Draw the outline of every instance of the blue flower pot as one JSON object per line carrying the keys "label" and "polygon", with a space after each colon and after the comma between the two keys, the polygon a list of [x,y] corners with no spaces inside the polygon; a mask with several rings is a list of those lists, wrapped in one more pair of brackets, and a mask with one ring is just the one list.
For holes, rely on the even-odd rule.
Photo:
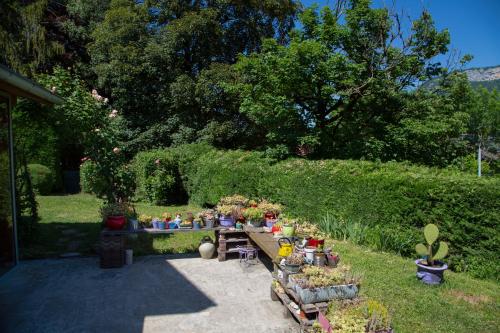
{"label": "blue flower pot", "polygon": [[169,222],[169,229],[177,229],[178,227],[177,223],[175,222]]}
{"label": "blue flower pot", "polygon": [[226,216],[221,214],[219,220],[220,226],[225,227],[233,227],[235,224],[235,219],[231,216]]}
{"label": "blue flower pot", "polygon": [[152,222],[153,229],[159,229],[158,221],[155,220],[153,221]]}
{"label": "blue flower pot", "polygon": [[201,229],[201,227],[200,223],[196,222],[193,222],[193,229],[197,230]]}
{"label": "blue flower pot", "polygon": [[158,228],[161,230],[165,230],[166,226],[166,223],[164,221],[160,221],[159,223],[158,221]]}

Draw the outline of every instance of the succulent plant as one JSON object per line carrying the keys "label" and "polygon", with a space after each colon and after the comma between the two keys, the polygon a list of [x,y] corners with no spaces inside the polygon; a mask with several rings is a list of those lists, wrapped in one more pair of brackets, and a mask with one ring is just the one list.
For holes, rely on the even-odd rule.
{"label": "succulent plant", "polygon": [[242,211],[243,216],[247,219],[250,220],[256,220],[254,221],[261,220],[259,221],[263,220],[264,214],[263,210],[259,208],[250,207]]}
{"label": "succulent plant", "polygon": [[436,241],[439,235],[439,230],[437,226],[433,224],[427,224],[424,229],[424,234],[427,244],[427,246],[421,243],[416,245],[416,252],[422,256],[426,256],[427,264],[429,266],[433,266],[435,260],[440,260],[444,258],[448,253],[448,244],[442,241],[439,242],[438,250],[434,254],[432,247]]}
{"label": "succulent plant", "polygon": [[286,260],[286,264],[291,265],[300,265],[304,263],[304,257],[302,254],[298,253],[293,253],[287,257]]}

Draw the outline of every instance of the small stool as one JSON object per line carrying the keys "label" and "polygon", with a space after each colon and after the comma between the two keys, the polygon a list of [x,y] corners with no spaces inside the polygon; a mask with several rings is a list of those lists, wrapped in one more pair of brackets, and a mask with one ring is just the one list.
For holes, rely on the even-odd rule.
{"label": "small stool", "polygon": [[258,248],[251,245],[240,245],[236,246],[238,248],[239,258],[240,263],[242,262],[248,265],[256,263],[255,261],[258,259]]}

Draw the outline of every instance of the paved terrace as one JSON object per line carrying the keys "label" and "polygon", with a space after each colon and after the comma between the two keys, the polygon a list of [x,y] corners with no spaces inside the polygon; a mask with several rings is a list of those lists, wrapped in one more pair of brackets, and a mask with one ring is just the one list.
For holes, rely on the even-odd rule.
{"label": "paved terrace", "polygon": [[298,325],[290,319],[284,319],[282,304],[270,300],[271,273],[262,263],[244,269],[236,259],[218,263],[217,259],[206,260],[190,255],[168,255],[135,258],[135,264],[118,269],[99,269],[97,258],[62,259],[26,261],[0,278],[0,331],[21,333],[52,332],[91,332],[198,332],[202,333],[215,332],[298,332]]}

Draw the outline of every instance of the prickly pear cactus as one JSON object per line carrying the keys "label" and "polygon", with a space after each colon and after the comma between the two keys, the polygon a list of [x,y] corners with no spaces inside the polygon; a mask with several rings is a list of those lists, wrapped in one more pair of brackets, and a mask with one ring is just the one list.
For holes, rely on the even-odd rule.
{"label": "prickly pear cactus", "polygon": [[427,244],[427,246],[421,243],[417,244],[415,249],[418,254],[422,256],[426,256],[428,265],[432,266],[435,260],[440,260],[444,258],[448,253],[449,249],[447,243],[440,241],[438,249],[434,255],[432,249],[432,245],[437,239],[439,235],[439,230],[437,226],[433,224],[428,224],[424,229],[424,234]]}

